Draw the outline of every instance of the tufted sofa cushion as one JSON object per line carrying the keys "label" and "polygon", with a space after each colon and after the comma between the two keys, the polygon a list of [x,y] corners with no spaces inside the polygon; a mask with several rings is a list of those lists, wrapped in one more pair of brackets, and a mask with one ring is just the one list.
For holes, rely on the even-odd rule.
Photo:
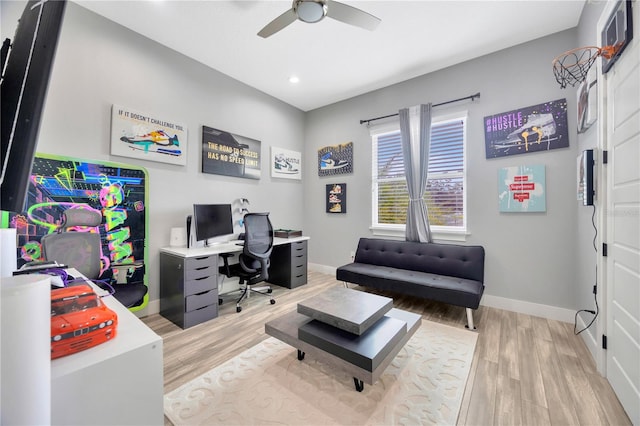
{"label": "tufted sofa cushion", "polygon": [[370,238],[360,238],[354,262],[338,268],[336,274],[337,280],[439,301],[468,308],[477,309],[484,289],[484,248],[480,246],[469,246],[448,244],[412,242]]}

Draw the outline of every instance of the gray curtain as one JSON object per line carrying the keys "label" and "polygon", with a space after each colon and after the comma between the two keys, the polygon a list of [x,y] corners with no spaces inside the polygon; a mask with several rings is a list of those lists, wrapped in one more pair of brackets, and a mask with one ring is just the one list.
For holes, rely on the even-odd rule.
{"label": "gray curtain", "polygon": [[429,224],[427,208],[422,195],[426,192],[431,132],[431,113],[432,105],[430,103],[399,110],[399,114],[401,135],[405,172],[409,197],[406,225],[406,241],[432,242],[432,238]]}

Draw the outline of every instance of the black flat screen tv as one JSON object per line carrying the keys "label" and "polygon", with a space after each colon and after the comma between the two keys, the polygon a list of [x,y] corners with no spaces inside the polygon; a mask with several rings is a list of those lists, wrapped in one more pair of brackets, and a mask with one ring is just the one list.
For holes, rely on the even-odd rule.
{"label": "black flat screen tv", "polygon": [[27,192],[47,90],[62,24],[66,1],[45,1],[28,1],[19,21],[13,40],[7,39],[3,42],[1,56],[3,73],[0,88],[1,112],[1,129],[0,210],[22,213]]}
{"label": "black flat screen tv", "polygon": [[196,239],[196,241],[206,241],[212,238],[233,234],[233,228],[232,209],[230,204],[194,204],[194,213],[193,217]]}

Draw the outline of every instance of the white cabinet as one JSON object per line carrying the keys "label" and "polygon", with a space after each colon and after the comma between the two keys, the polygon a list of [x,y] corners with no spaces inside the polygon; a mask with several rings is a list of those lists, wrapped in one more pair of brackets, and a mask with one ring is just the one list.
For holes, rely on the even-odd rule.
{"label": "white cabinet", "polygon": [[105,297],[101,300],[118,315],[118,326],[116,338],[92,348],[71,355],[56,359],[51,361],[51,420],[53,425],[162,425],[164,421],[163,406],[163,344],[161,338],[113,297]]}

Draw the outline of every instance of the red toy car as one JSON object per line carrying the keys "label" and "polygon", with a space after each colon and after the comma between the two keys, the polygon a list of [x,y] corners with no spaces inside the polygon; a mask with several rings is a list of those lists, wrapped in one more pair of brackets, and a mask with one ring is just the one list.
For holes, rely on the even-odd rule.
{"label": "red toy car", "polygon": [[103,304],[98,296],[89,285],[79,285],[51,290],[51,355],[52,359],[72,354],[100,344],[116,337],[117,319],[117,314]]}

